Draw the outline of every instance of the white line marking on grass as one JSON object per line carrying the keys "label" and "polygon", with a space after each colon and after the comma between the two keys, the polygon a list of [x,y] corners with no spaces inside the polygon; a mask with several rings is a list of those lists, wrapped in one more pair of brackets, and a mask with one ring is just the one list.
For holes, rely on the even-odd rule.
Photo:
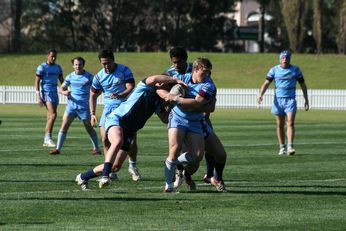
{"label": "white line marking on grass", "polygon": [[[224,144],[224,146],[229,147],[251,147],[264,146],[268,146],[277,145],[277,143],[262,143],[260,144]],[[303,143],[296,142],[295,145],[329,145],[342,144],[346,144],[346,142],[301,142]]]}
{"label": "white line marking on grass", "polygon": [[[277,143],[270,143],[252,144],[228,144],[224,143],[224,146],[229,147],[249,147],[268,146],[277,145]],[[334,141],[336,142],[303,142],[301,143],[297,142],[294,144],[299,145],[329,145],[342,144],[346,144],[346,142],[338,142]],[[22,151],[22,149],[0,149],[0,152],[13,152]],[[43,151],[42,148],[37,148],[27,149],[27,148],[24,150],[29,151]],[[86,148],[82,149],[77,150],[79,151],[90,151],[90,149]],[[46,148],[47,151],[51,150],[47,148]],[[150,153],[154,154],[156,153],[152,152]]]}

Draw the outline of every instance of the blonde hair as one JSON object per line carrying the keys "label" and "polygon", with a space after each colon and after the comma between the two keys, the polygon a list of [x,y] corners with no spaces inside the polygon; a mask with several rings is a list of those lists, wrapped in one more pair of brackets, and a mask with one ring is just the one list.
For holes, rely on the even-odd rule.
{"label": "blonde hair", "polygon": [[207,70],[211,71],[212,69],[212,65],[209,59],[207,58],[200,57],[196,59],[193,63],[193,69],[198,69],[202,68],[203,70]]}

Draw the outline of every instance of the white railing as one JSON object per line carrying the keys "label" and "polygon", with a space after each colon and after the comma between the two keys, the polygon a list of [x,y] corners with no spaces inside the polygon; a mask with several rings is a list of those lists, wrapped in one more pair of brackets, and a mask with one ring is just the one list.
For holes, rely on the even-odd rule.
{"label": "white railing", "polygon": [[[257,103],[257,96],[260,89],[229,89],[219,88],[218,90],[216,108],[256,108],[260,106]],[[323,89],[319,90],[313,89],[308,90],[310,105],[311,109],[338,110],[346,110],[346,90],[329,90]],[[30,86],[0,86],[0,104],[36,104],[36,96],[34,92],[34,88]],[[268,89],[264,97],[261,107],[268,108],[271,106],[274,94],[273,89]],[[299,108],[304,107],[304,101],[301,90],[297,88],[297,103]],[[59,95],[61,105],[62,104],[66,104],[67,100],[65,96]],[[102,97],[98,97],[98,104],[103,104],[103,100]]]}

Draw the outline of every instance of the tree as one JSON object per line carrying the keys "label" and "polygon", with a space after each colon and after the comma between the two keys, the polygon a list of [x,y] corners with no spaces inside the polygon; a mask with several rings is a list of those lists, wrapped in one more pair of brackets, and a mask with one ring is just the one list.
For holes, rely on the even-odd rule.
{"label": "tree", "polygon": [[338,53],[342,54],[346,54],[346,0],[340,0],[339,3],[338,23],[338,29],[339,27],[337,38],[336,40],[338,49]]}
{"label": "tree", "polygon": [[313,0],[313,25],[312,32],[316,45],[316,53],[318,53],[318,54],[322,52],[322,0]]}
{"label": "tree", "polygon": [[13,24],[13,30],[12,43],[12,47],[13,51],[18,52],[22,51],[21,50],[21,25],[22,7],[22,1],[20,0],[15,0],[14,2],[11,0],[11,8]]}
{"label": "tree", "polygon": [[307,7],[308,1],[300,0],[289,0],[291,1],[282,0],[281,2],[282,6],[281,9],[284,19],[289,39],[290,47],[294,52],[301,52],[302,50],[302,43],[304,36],[304,21],[305,11]]}

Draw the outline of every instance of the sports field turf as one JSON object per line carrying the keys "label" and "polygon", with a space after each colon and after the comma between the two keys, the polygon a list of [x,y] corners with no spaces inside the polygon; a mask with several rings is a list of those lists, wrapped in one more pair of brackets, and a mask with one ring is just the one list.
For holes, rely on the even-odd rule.
{"label": "sports field turf", "polygon": [[[220,137],[229,155],[224,175],[228,193],[217,193],[213,187],[202,183],[204,163],[194,177],[197,183],[198,191],[190,194],[182,185],[180,193],[162,194],[163,180],[163,162],[167,154],[167,142],[165,126],[154,116],[138,134],[139,151],[138,164],[144,179],[140,182],[132,182],[128,173],[126,164],[119,175],[120,180],[102,190],[98,189],[96,180],[90,182],[91,191],[87,192],[81,191],[74,181],[76,175],[102,162],[102,156],[91,156],[91,144],[80,121],[75,121],[70,130],[61,155],[49,156],[49,149],[42,147],[43,131],[45,120],[45,110],[33,105],[0,105],[0,170],[0,230],[346,230],[346,111],[299,111],[296,122],[296,156],[290,157],[276,155],[278,150],[275,129],[275,120],[268,110],[217,110],[212,117],[215,130]],[[64,106],[59,107],[59,118],[55,126],[54,137],[55,140]]]}

